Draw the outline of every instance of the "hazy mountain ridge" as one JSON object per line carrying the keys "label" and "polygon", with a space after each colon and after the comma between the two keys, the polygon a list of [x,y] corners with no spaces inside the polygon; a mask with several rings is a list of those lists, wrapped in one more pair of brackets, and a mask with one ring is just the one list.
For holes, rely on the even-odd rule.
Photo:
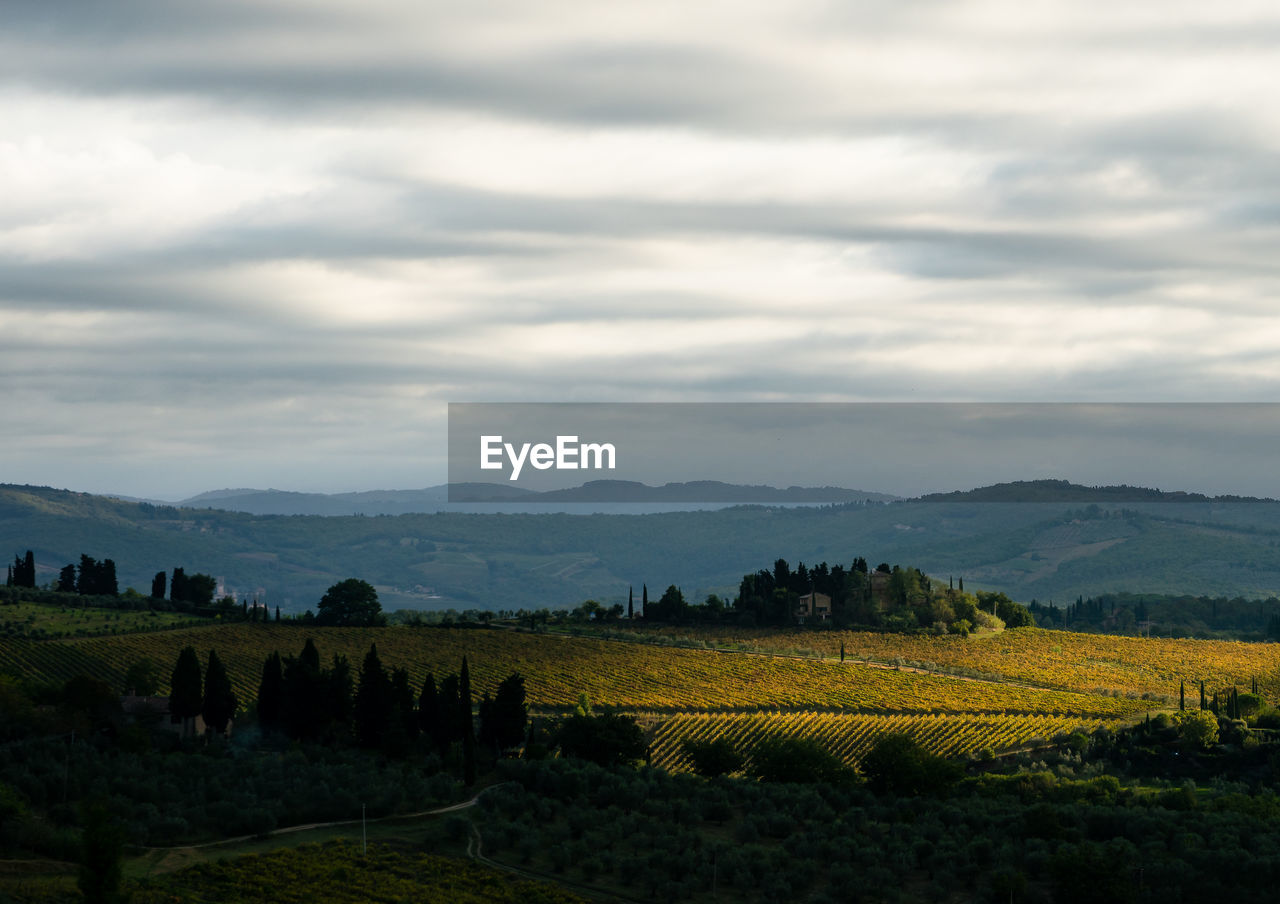
{"label": "hazy mountain ridge", "polygon": [[1039,480],[1003,482],[970,490],[928,494],[916,498],[919,502],[1067,502],[1108,503],[1136,502],[1171,503],[1200,502],[1243,503],[1276,502],[1275,499],[1250,496],[1225,495],[1211,496],[1196,492],[1172,491],[1125,485],[1086,486],[1059,479],[1037,479]]}
{"label": "hazy mountain ridge", "polygon": [[[417,490],[380,490],[331,494],[309,493],[276,490],[232,489],[206,492],[174,504],[179,506],[249,512],[254,514],[363,515],[427,513],[446,511],[481,513],[555,511],[590,513],[583,505],[599,504],[621,514],[629,513],[626,506],[634,503],[650,505],[649,512],[667,509],[664,502],[677,511],[706,504],[835,503],[869,500],[885,503],[900,498],[887,494],[837,487],[790,487],[750,486],[711,481],[697,481],[651,486],[632,481],[598,480],[573,488],[538,492],[519,487],[493,483],[444,484]],[[514,507],[498,508],[504,502]]]}
{"label": "hazy mountain ridge", "polygon": [[628,586],[658,594],[673,582],[696,600],[713,591],[732,596],[742,575],[771,565],[774,559],[848,564],[855,557],[914,565],[940,578],[964,576],[968,586],[1004,590],[1017,599],[1072,601],[1078,596],[1120,591],[1265,598],[1280,588],[1280,504],[1184,503],[1128,503],[1121,507],[1055,503],[900,502],[889,505],[850,504],[816,507],[748,506],[642,515],[494,514],[438,513],[372,517],[275,516],[137,503],[51,488],[0,486],[0,553],[12,556],[33,548],[41,584],[83,554],[116,560],[122,587],[148,588],[152,574],[178,566],[222,577],[230,590],[262,594],[289,609],[307,609],[334,582],[353,575],[375,583],[388,606],[530,608],[580,603],[584,598],[625,602]]}

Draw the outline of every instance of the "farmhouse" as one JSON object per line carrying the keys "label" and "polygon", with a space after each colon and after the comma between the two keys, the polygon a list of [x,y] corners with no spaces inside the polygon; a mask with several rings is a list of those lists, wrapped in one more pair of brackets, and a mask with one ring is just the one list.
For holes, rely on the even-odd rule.
{"label": "farmhouse", "polygon": [[[170,698],[166,696],[140,696],[129,694],[120,697],[121,708],[126,718],[139,724],[156,729],[170,731],[185,739],[203,737],[206,732],[206,725],[201,714],[185,720],[170,713]],[[232,724],[228,723],[226,735],[230,735]]]}
{"label": "farmhouse", "polygon": [[799,597],[795,610],[795,615],[801,624],[808,618],[818,621],[825,621],[829,619],[831,614],[831,595],[814,592]]}

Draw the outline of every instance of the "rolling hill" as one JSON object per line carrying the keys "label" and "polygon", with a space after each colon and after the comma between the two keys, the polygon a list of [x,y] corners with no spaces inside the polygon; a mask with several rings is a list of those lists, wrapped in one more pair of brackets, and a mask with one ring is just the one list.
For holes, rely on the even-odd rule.
{"label": "rolling hill", "polygon": [[535,608],[574,605],[587,598],[624,603],[629,586],[657,593],[672,583],[696,600],[711,592],[733,595],[742,574],[768,566],[779,556],[790,561],[848,563],[855,557],[914,565],[937,577],[964,576],[968,586],[1002,590],[1018,600],[1073,600],[1078,595],[1125,591],[1264,597],[1280,591],[1280,503],[1194,501],[1085,505],[1079,502],[903,502],[802,507],[733,506],[719,510],[632,515],[508,514],[445,513],[368,516],[265,515],[164,506],[47,488],[0,485],[0,552],[10,555],[34,549],[39,582],[47,582],[82,553],[115,560],[122,585],[146,590],[154,573],[178,566],[222,577],[228,590],[257,595],[292,612],[312,607],[329,584],[350,576],[376,584],[387,608]]}

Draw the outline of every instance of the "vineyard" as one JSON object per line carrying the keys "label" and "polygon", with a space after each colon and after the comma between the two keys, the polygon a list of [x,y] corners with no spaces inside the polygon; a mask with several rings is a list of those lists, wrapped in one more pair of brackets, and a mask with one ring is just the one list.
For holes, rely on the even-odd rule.
{"label": "vineyard", "polygon": [[1176,703],[1180,681],[1185,681],[1189,690],[1204,680],[1209,691],[1233,685],[1248,688],[1255,677],[1265,695],[1280,698],[1280,644],[1209,640],[1127,637],[1026,628],[973,637],[912,635],[842,631],[785,632],[734,628],[645,628],[646,634],[691,640],[724,647],[838,658],[843,643],[846,657],[891,663],[915,664],[1079,693],[1116,692],[1152,696]]}
{"label": "vineyard", "polygon": [[855,712],[1059,714],[1093,718],[1125,717],[1146,710],[1151,704],[1134,699],[977,681],[846,663],[665,647],[491,629],[307,628],[273,625],[237,624],[86,639],[36,642],[16,639],[0,639],[0,672],[60,683],[81,672],[120,688],[129,665],[146,658],[154,661],[165,679],[183,646],[194,645],[203,663],[210,649],[216,649],[229,671],[235,692],[243,704],[255,699],[263,661],[275,649],[288,656],[300,650],[308,636],[314,639],[323,662],[340,653],[357,669],[371,643],[376,643],[384,666],[407,668],[413,687],[420,687],[429,671],[438,677],[458,670],[463,656],[468,656],[476,695],[493,692],[504,677],[517,669],[525,677],[530,704],[541,709],[570,708],[583,692],[596,704],[648,711],[807,709]]}
{"label": "vineyard", "polygon": [[764,740],[779,737],[800,737],[816,741],[852,767],[882,733],[903,733],[911,736],[925,748],[940,756],[959,756],[991,748],[995,753],[1045,742],[1055,736],[1078,731],[1089,732],[1103,724],[1100,720],[1048,715],[970,715],[798,713],[706,714],[678,714],[662,722],[654,734],[651,752],[653,764],[673,772],[690,771],[691,765],[681,746],[685,740],[704,742],[724,738],[749,759],[752,751]]}

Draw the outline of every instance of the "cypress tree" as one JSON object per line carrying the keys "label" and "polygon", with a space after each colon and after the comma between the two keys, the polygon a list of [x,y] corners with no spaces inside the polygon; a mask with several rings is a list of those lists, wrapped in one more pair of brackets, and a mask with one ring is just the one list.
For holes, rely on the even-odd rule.
{"label": "cypress tree", "polygon": [[1200,710],[1203,711],[1206,709],[1206,697],[1203,679],[1200,682]]}
{"label": "cypress tree", "polygon": [[200,714],[203,702],[201,669],[196,652],[193,646],[188,645],[181,650],[171,677],[170,711],[172,715],[182,719],[184,724],[184,734],[189,720]]}
{"label": "cypress tree", "polygon": [[103,560],[97,569],[94,592],[99,595],[115,596],[119,594],[115,562],[109,558]]}
{"label": "cypress tree", "polygon": [[629,620],[634,619],[633,596],[633,587],[629,586],[627,616]]}
{"label": "cypress tree", "polygon": [[77,593],[81,595],[91,595],[94,591],[94,584],[96,579],[97,561],[85,554],[81,553],[76,588]]}
{"label": "cypress tree", "polygon": [[338,738],[348,738],[351,733],[351,727],[354,717],[354,684],[349,661],[345,655],[334,654],[331,669],[327,672],[322,673],[323,700],[325,723],[330,734]]}
{"label": "cypress tree", "polygon": [[399,723],[406,738],[410,741],[416,739],[419,733],[419,728],[414,706],[414,702],[409,680],[409,672],[403,668],[396,668],[392,675],[392,687]]}
{"label": "cypress tree", "polygon": [[474,726],[472,720],[472,701],[469,671],[467,658],[464,654],[459,679],[459,711],[461,719],[464,783],[468,787],[474,786],[476,778],[476,760]]}
{"label": "cypress tree", "polygon": [[840,646],[840,660],[842,663],[845,662],[845,645],[843,641],[841,641]]}
{"label": "cypress tree", "polygon": [[428,673],[419,696],[418,707],[419,727],[430,743],[443,755],[448,743],[448,734],[445,728],[440,696],[437,691],[433,673]]}
{"label": "cypress tree", "polygon": [[155,599],[164,599],[166,591],[166,572],[161,571],[156,573],[153,577],[150,596]]}
{"label": "cypress tree", "polygon": [[272,653],[264,662],[257,700],[257,709],[259,726],[263,733],[277,733],[283,726],[284,686],[282,661],[278,651]]}
{"label": "cypress tree", "polygon": [[36,585],[35,574],[35,567],[33,551],[28,548],[23,564],[23,583],[19,585],[34,589]]}
{"label": "cypress tree", "polygon": [[642,584],[642,606],[641,611],[642,615],[647,615],[648,598],[647,595],[647,584]]}
{"label": "cypress tree", "polygon": [[459,676],[455,673],[442,678],[438,688],[440,723],[442,736],[441,755],[446,755],[452,743],[461,741],[461,719],[459,713]]}
{"label": "cypress tree", "polygon": [[281,621],[281,617],[280,608],[277,604],[275,611],[275,622],[278,623]]}
{"label": "cypress tree", "polygon": [[523,739],[526,729],[528,709],[526,702],[526,692],[524,678],[517,672],[510,675],[500,684],[493,700],[481,707],[481,733],[486,742],[493,745],[495,754],[506,748],[517,746]]}
{"label": "cypress tree", "polygon": [[318,651],[312,638],[307,638],[304,644],[304,647],[299,656],[299,660],[305,668],[318,674],[320,670],[320,659]]}
{"label": "cypress tree", "polygon": [[170,600],[175,603],[188,601],[187,590],[187,581],[184,569],[180,567],[175,567],[172,573],[172,577],[170,581]]}
{"label": "cypress tree", "polygon": [[355,696],[355,725],[357,741],[361,746],[372,749],[380,747],[391,722],[392,708],[391,684],[377,654],[376,644],[372,644],[362,664]]}
{"label": "cypress tree", "polygon": [[206,730],[214,734],[224,734],[230,721],[236,710],[238,702],[225,668],[215,651],[211,650],[206,671],[204,696],[202,706],[202,713],[206,726]]}
{"label": "cypress tree", "polygon": [[1185,711],[1185,681],[1180,681],[1180,686],[1179,711]]}
{"label": "cypress tree", "polygon": [[320,669],[318,651],[309,637],[298,657],[290,657],[283,662],[284,689],[282,719],[289,737],[297,739],[317,738],[329,719],[323,676]]}
{"label": "cypress tree", "polygon": [[61,569],[57,588],[57,592],[72,593],[76,592],[76,567],[72,564],[68,564]]}

